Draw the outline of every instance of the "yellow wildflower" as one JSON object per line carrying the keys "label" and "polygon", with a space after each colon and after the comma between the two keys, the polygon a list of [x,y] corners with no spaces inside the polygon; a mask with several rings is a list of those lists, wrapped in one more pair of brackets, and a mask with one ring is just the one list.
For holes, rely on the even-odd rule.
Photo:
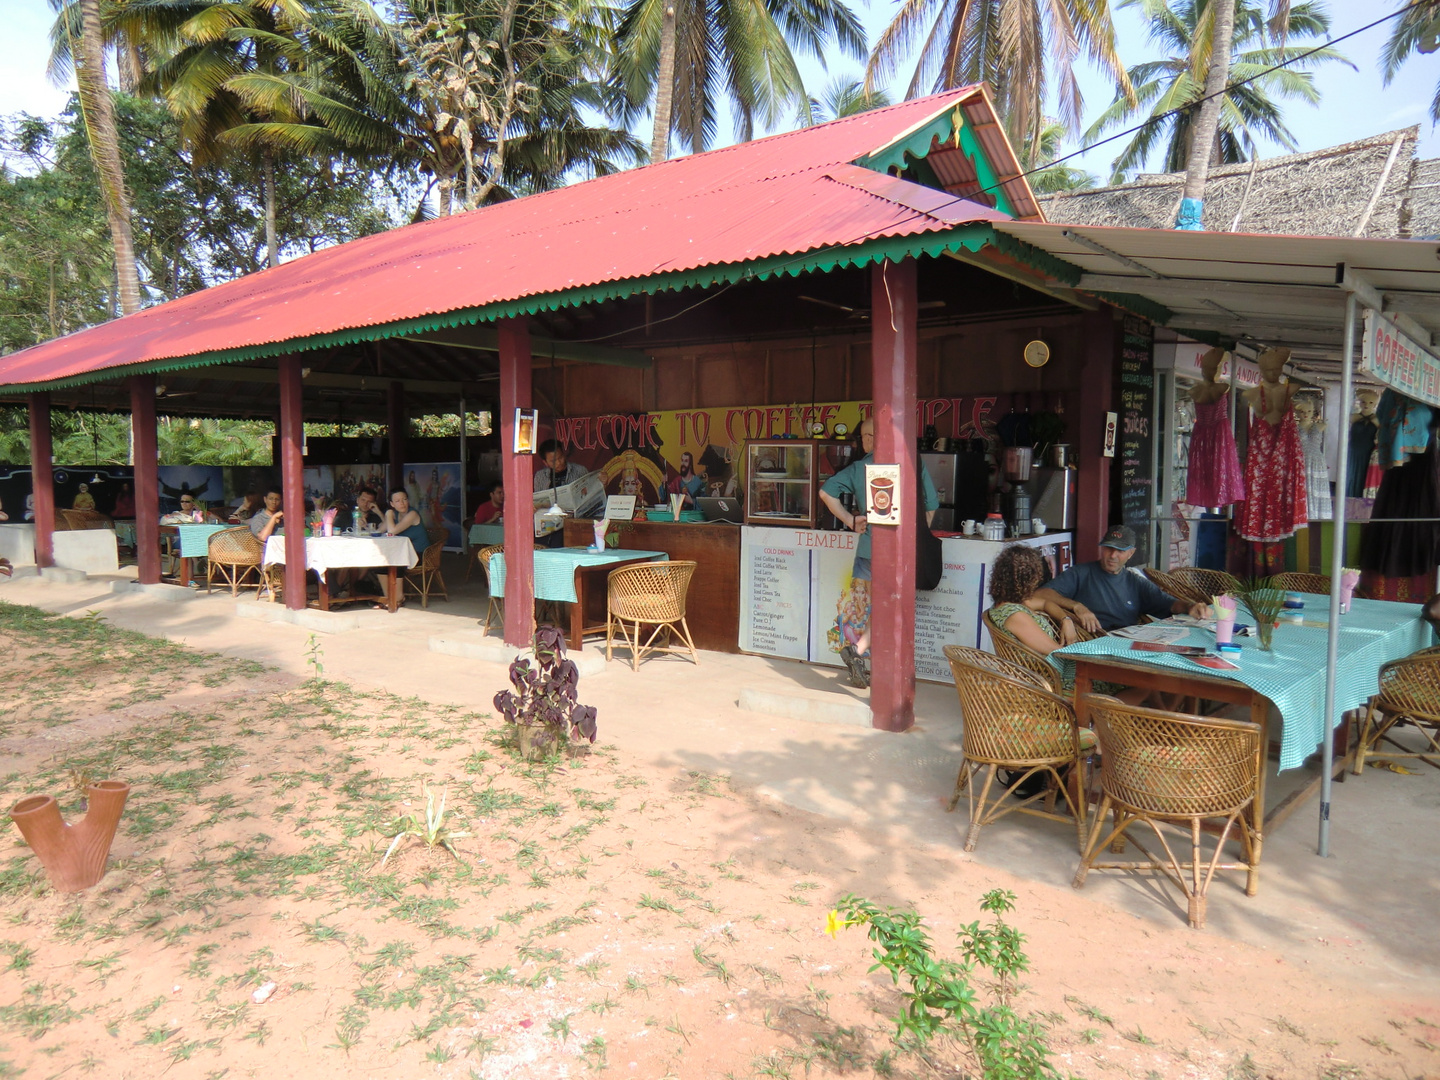
{"label": "yellow wildflower", "polygon": [[838,910],[832,909],[827,913],[825,931],[832,939],[836,937],[838,931],[850,924],[845,920],[841,919]]}

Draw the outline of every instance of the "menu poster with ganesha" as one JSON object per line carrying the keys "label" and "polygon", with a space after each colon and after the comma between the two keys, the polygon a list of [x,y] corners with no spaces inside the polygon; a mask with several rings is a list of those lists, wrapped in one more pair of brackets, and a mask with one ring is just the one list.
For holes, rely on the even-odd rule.
{"label": "menu poster with ganesha", "polygon": [[[736,497],[743,489],[743,446],[746,442],[790,437],[807,439],[818,424],[832,437],[840,423],[852,436],[872,411],[869,402],[832,402],[803,405],[743,407],[609,414],[557,418],[541,432],[543,438],[553,437],[565,448],[569,461],[602,473],[608,494],[633,494],[649,505],[664,503],[666,495],[684,493]],[[996,397],[981,397],[920,399],[916,416],[918,431],[933,426],[945,438],[988,438],[994,433]],[[835,463],[821,454],[820,472],[822,480],[833,472]]]}

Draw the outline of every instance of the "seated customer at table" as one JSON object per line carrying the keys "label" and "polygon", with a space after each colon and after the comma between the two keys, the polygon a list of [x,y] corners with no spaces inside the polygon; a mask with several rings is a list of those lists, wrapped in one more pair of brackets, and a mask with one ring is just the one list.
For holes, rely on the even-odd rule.
{"label": "seated customer at table", "polygon": [[[162,516],[161,523],[170,525],[195,523],[195,515],[196,506],[195,499],[188,494],[180,496],[179,503],[179,509]],[[206,512],[203,516],[205,522],[210,522],[214,520],[212,515]]]}
{"label": "seated customer at table", "polygon": [[[1040,597],[1037,592],[1046,572],[1044,560],[1036,549],[1021,545],[1013,545],[1003,549],[991,568],[989,591],[994,603],[988,613],[992,622],[1033,652],[1040,654],[1060,673],[1063,693],[1073,694],[1076,672],[1072,661],[1051,654],[1063,646],[1078,641],[1074,619],[1064,608]],[[1093,692],[1114,695],[1131,704],[1140,704],[1147,696],[1145,691],[1125,688],[1117,684],[1094,682]]]}
{"label": "seated customer at table", "polygon": [[481,502],[477,508],[473,520],[474,525],[481,525],[489,523],[497,524],[503,522],[504,494],[503,481],[497,480],[491,483],[486,490],[487,499]]}
{"label": "seated customer at table", "polygon": [[1136,534],[1127,525],[1111,527],[1100,542],[1097,561],[1074,565],[1037,591],[1038,598],[1059,605],[1089,632],[1109,631],[1137,625],[1145,615],[1161,618],[1174,614],[1188,614],[1196,618],[1209,618],[1210,606],[1176,599],[1146,578],[1125,568],[1136,547]]}
{"label": "seated customer at table", "polygon": [[386,533],[393,536],[404,536],[410,540],[415,550],[417,558],[421,556],[430,542],[419,513],[410,508],[408,494],[404,488],[395,488],[390,494],[390,508],[384,512],[384,525]]}
{"label": "seated customer at table", "polygon": [[250,516],[247,523],[253,534],[263,543],[271,536],[282,523],[283,514],[281,493],[276,489],[272,488],[265,493],[263,507]]}

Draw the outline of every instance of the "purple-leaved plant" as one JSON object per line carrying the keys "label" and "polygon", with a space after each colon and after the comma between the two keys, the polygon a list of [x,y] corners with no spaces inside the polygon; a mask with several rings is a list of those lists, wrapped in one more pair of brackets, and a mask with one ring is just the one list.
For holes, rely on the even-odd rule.
{"label": "purple-leaved plant", "polygon": [[578,671],[573,661],[567,659],[563,633],[553,625],[542,625],[536,630],[534,650],[536,663],[533,667],[529,657],[520,656],[512,663],[509,674],[514,689],[501,691],[494,698],[495,707],[515,729],[516,740],[522,755],[527,758],[536,751],[543,755],[556,754],[562,746],[570,747],[579,736],[594,742],[597,735],[596,708],[578,703]]}

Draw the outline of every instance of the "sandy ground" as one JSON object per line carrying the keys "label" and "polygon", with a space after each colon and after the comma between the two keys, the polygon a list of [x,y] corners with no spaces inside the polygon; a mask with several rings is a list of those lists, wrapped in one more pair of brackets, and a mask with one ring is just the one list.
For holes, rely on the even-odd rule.
{"label": "sandy ground", "polygon": [[[1013,891],[1030,967],[1017,1007],[1040,1016],[1064,1074],[1150,1077],[1416,1077],[1440,1074],[1440,1016],[1434,923],[1436,777],[1370,773],[1337,789],[1337,859],[1315,860],[1309,823],[1268,837],[1261,895],[1252,900],[1231,880],[1213,885],[1209,927],[1189,931],[1172,897],[1148,881],[1109,874],[1073,891],[1073,829],[1028,819],[987,830],[974,856],[960,850],[964,813],[943,812],[956,766],[952,695],[922,686],[917,730],[902,737],[743,712],[733,704],[740,679],[830,694],[833,678],[759,660],[705,655],[699,668],[669,659],[582,678],[581,699],[601,707],[597,750],[553,769],[522,765],[500,746],[488,699],[504,684],[504,667],[435,655],[424,646],[447,616],[406,611],[318,641],[326,688],[306,686],[308,631],[235,617],[230,599],[166,603],[92,582],[64,585],[17,578],[1,597],[185,641],[192,650],[148,649],[123,635],[66,622],[7,631],[0,675],[21,701],[0,726],[0,794],[51,791],[74,813],[73,774],[122,776],[134,786],[105,881],[83,895],[53,893],[11,829],[0,848],[0,1076],[82,1074],[100,1064],[122,1076],[266,1075],[280,1065],[299,1076],[555,1076],[956,1075],[966,1060],[959,1046],[936,1042],[925,1055],[897,1050],[890,1035],[901,1000],[885,974],[873,972],[863,929],[824,936],[825,911],[846,892],[921,912],[939,956],[956,957],[956,935],[991,888]],[[458,859],[409,840],[381,867],[400,816],[424,811],[423,782],[446,792]]]}

